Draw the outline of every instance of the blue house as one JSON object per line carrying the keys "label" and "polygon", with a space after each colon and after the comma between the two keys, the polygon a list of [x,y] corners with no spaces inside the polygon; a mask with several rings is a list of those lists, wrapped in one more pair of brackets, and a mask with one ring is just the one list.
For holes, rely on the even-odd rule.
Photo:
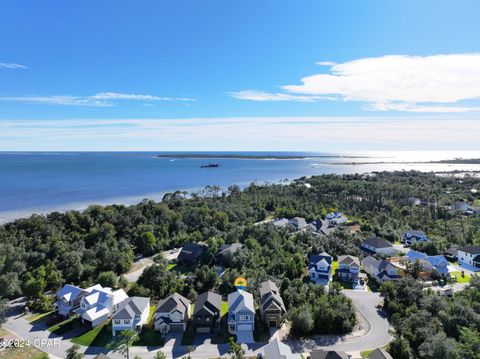
{"label": "blue house", "polygon": [[228,295],[228,329],[229,333],[236,335],[238,343],[254,343],[253,334],[255,323],[255,312],[253,295],[243,290],[238,290]]}
{"label": "blue house", "polygon": [[324,252],[320,254],[311,254],[310,257],[308,269],[308,272],[310,280],[320,285],[328,286],[330,281],[332,280],[332,267],[333,257],[328,254],[328,253]]}
{"label": "blue house", "polygon": [[448,277],[449,275],[448,265],[449,263],[443,255],[438,255],[430,256],[424,253],[419,252],[411,250],[407,253],[407,257],[410,262],[413,263],[417,261],[420,263],[424,271],[430,273],[434,270],[439,273],[443,277]]}
{"label": "blue house", "polygon": [[402,235],[402,242],[406,244],[406,245],[410,245],[414,243],[419,243],[426,242],[429,240],[425,233],[423,231],[419,230],[408,230],[410,231],[405,231]]}

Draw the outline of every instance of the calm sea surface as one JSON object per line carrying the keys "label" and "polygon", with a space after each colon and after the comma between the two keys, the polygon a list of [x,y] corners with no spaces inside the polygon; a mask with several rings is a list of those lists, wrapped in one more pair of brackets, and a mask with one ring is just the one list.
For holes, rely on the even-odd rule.
{"label": "calm sea surface", "polygon": [[[242,186],[252,182],[263,183],[327,173],[344,174],[388,170],[452,171],[450,170],[480,171],[480,165],[414,164],[401,162],[424,161],[458,157],[469,158],[480,158],[480,153],[465,153],[461,154],[434,152],[408,153],[355,153],[350,156],[366,156],[362,158],[332,157],[315,157],[323,154],[312,154],[306,159],[205,159],[155,158],[162,152],[148,153],[84,153],[30,153],[0,152],[0,223],[35,213],[44,213],[55,210],[82,209],[92,203],[101,204],[120,203],[129,204],[136,203],[144,198],[161,199],[164,193],[179,190],[195,191],[208,185],[217,185],[223,188],[233,184]],[[249,153],[251,155],[304,155],[300,153]],[[210,162],[219,163],[219,168],[203,168],[199,166]],[[371,162],[398,162],[380,164]],[[239,152],[230,152],[229,154],[246,154]]]}

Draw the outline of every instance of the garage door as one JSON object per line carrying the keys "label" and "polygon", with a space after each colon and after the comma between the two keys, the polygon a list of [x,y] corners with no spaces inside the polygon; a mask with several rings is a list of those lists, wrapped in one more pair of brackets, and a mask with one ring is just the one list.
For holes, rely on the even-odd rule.
{"label": "garage door", "polygon": [[197,327],[196,331],[198,332],[196,333],[209,333],[211,332],[211,328],[209,327]]}
{"label": "garage door", "polygon": [[183,324],[170,324],[170,327],[171,331],[177,332],[179,331],[183,331]]}

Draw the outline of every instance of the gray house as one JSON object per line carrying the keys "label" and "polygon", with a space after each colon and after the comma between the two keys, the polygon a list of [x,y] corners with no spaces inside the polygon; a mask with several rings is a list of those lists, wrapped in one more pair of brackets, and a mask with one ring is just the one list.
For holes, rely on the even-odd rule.
{"label": "gray house", "polygon": [[205,252],[207,247],[205,243],[199,243],[192,242],[188,243],[185,243],[180,253],[177,258],[177,263],[182,264],[191,265],[196,263]]}
{"label": "gray house", "polygon": [[195,305],[193,315],[193,320],[197,333],[208,333],[219,328],[221,319],[221,310],[222,298],[219,294],[212,292],[208,291],[203,293],[198,296]]}
{"label": "gray house", "polygon": [[233,243],[231,244],[224,244],[221,246],[216,254],[216,260],[220,263],[224,263],[229,261],[242,249],[243,245],[240,243]]}
{"label": "gray house", "polygon": [[150,311],[150,298],[142,297],[131,297],[126,300],[123,303],[112,318],[112,334],[114,337],[118,333],[124,330],[134,330],[141,331],[142,327],[148,322]]}
{"label": "gray house", "polygon": [[286,309],[283,300],[280,295],[279,289],[275,283],[269,280],[260,284],[259,292],[260,296],[260,313],[263,321],[268,324],[269,327],[280,327],[282,323],[284,315],[286,314]]}
{"label": "gray house", "polygon": [[175,293],[163,299],[158,304],[155,313],[154,325],[156,331],[160,331],[162,334],[166,334],[171,331],[184,331],[186,328],[188,319],[190,315],[189,311],[191,302],[188,299],[177,293]]}
{"label": "gray house", "polygon": [[238,290],[228,295],[228,332],[237,336],[237,343],[254,343],[253,335],[255,319],[255,312],[253,296],[252,294],[243,290]]}

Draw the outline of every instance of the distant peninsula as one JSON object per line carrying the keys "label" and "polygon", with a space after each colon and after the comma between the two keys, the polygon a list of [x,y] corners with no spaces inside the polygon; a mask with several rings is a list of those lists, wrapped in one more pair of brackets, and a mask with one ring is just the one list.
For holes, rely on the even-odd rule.
{"label": "distant peninsula", "polygon": [[311,158],[367,158],[362,156],[352,156],[330,155],[297,155],[275,154],[266,154],[262,155],[250,154],[230,154],[198,153],[170,153],[166,154],[160,154],[155,157],[160,158],[188,159],[249,159],[260,160],[264,159],[285,160],[301,160]]}

